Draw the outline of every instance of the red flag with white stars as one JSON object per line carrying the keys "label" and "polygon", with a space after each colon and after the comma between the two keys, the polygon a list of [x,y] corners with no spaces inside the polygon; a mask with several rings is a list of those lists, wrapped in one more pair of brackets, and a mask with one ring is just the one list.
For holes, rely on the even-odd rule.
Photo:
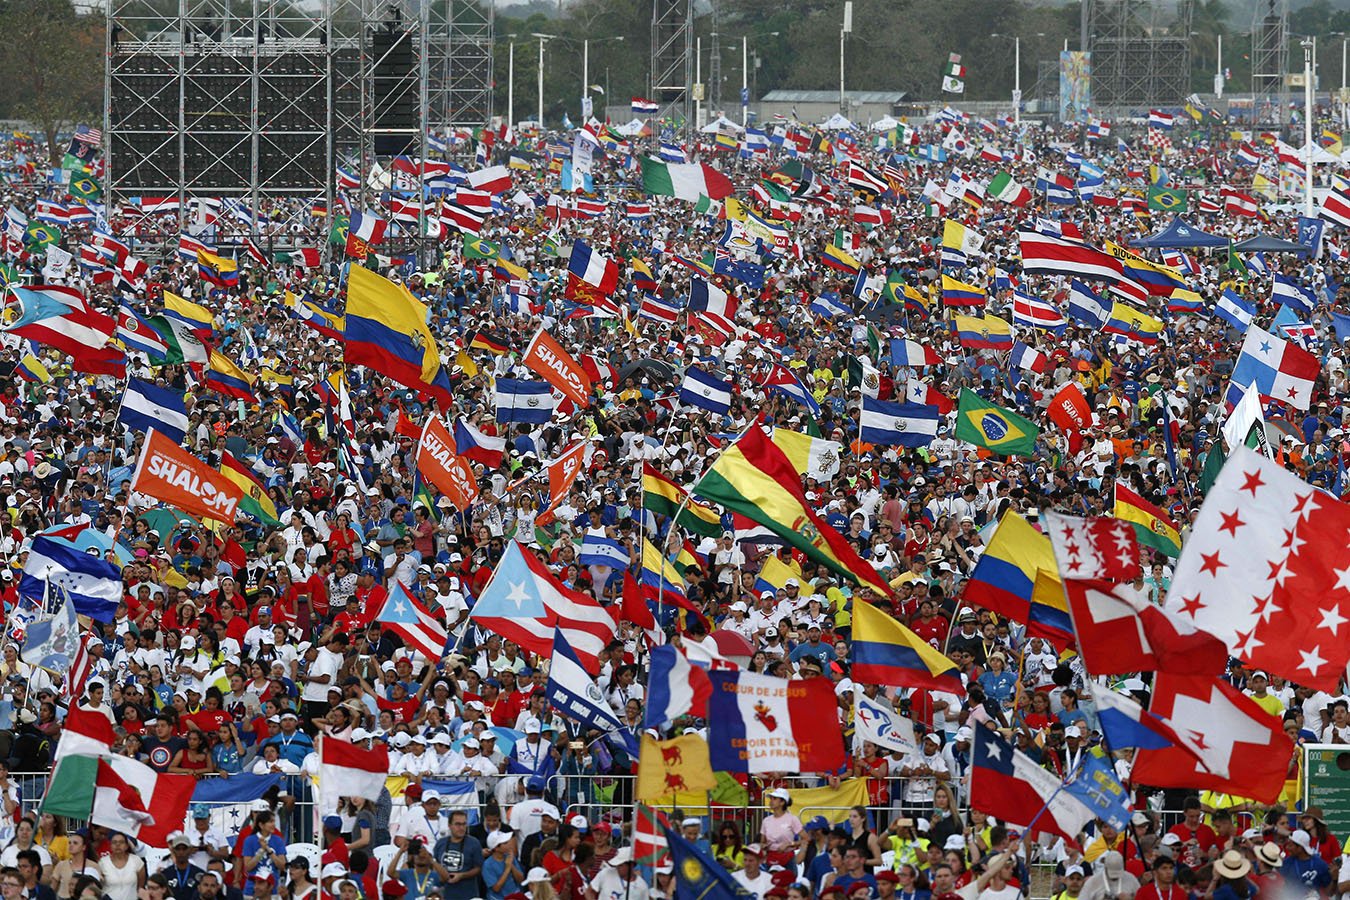
{"label": "red flag with white stars", "polygon": [[1214,676],[1185,676],[1159,672],[1149,710],[1184,731],[1192,740],[1191,751],[1183,749],[1141,750],[1136,754],[1131,775],[1132,782],[1159,787],[1178,787],[1213,790],[1250,798],[1262,804],[1274,803],[1282,791],[1294,745],[1282,731],[1282,719],[1270,715],[1249,697]]}
{"label": "red flag with white stars", "polygon": [[1314,488],[1269,459],[1245,447],[1231,454],[1205,501],[1177,564],[1165,607],[1221,639],[1234,655],[1253,666],[1313,688],[1334,692],[1350,658],[1350,506]]}

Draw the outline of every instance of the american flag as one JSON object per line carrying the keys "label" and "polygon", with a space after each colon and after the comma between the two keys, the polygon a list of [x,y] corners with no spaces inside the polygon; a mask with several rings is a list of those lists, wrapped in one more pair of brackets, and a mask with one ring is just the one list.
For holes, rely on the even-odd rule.
{"label": "american flag", "polygon": [[100,145],[102,141],[102,133],[100,129],[93,128],[88,126],[80,125],[73,136],[74,140],[91,145]]}

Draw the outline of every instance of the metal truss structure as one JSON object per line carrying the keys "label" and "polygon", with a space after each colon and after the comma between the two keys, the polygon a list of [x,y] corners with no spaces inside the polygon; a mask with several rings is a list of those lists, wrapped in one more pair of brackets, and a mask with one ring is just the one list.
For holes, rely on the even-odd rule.
{"label": "metal truss structure", "polygon": [[1083,46],[1091,52],[1093,109],[1102,114],[1118,114],[1124,111],[1179,104],[1190,92],[1190,29],[1192,18],[1192,0],[1182,0],[1174,6],[1158,0],[1085,0],[1083,7]]}
{"label": "metal truss structure", "polygon": [[1284,120],[1290,96],[1287,82],[1289,41],[1288,6],[1286,0],[1260,0],[1254,12],[1252,27],[1252,113],[1255,124],[1278,125]]}
{"label": "metal truss structure", "polygon": [[[106,145],[105,190],[110,198],[177,197],[184,217],[194,196],[243,198],[254,211],[264,199],[279,197],[324,198],[332,209],[338,164],[366,174],[380,161],[396,155],[427,156],[427,133],[456,124],[484,124],[491,115],[492,15],[473,0],[314,0],[296,5],[277,0],[110,0],[107,11],[104,131]],[[364,203],[371,188],[363,177],[358,200]]]}
{"label": "metal truss structure", "polygon": [[[656,118],[677,119],[686,123],[686,127],[692,127],[691,100],[693,72],[693,0],[653,0],[653,13],[651,35],[651,99],[661,105]],[[715,49],[712,58],[713,64],[721,66]],[[710,71],[708,82],[716,84]]]}

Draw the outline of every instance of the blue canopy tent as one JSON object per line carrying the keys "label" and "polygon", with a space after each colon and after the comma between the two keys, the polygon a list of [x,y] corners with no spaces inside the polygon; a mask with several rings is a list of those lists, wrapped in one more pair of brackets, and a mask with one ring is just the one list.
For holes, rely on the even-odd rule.
{"label": "blue canopy tent", "polygon": [[1131,246],[1138,248],[1177,249],[1196,249],[1227,248],[1230,239],[1209,234],[1194,226],[1178,216],[1165,228],[1156,234],[1131,242]]}
{"label": "blue canopy tent", "polygon": [[1269,252],[1305,255],[1311,253],[1311,248],[1304,244],[1266,235],[1258,235],[1232,245],[1236,252]]}

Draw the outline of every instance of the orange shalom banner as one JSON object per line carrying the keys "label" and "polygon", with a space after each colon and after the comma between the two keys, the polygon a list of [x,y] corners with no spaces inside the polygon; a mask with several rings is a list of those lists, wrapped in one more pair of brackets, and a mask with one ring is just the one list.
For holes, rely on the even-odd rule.
{"label": "orange shalom banner", "polygon": [[472,468],[467,461],[455,455],[455,440],[438,416],[433,415],[428,420],[422,432],[418,447],[417,466],[423,477],[449,499],[457,510],[464,511],[476,500],[479,490]]}
{"label": "orange shalom banner", "polygon": [[577,406],[584,407],[589,404],[591,387],[589,379],[582,366],[553,338],[541,328],[530,342],[520,362],[544,378]]}
{"label": "orange shalom banner", "polygon": [[188,514],[233,524],[237,507],[244,495],[241,489],[220,472],[210,467],[159,432],[150,429],[132,480],[132,490],[148,495]]}

